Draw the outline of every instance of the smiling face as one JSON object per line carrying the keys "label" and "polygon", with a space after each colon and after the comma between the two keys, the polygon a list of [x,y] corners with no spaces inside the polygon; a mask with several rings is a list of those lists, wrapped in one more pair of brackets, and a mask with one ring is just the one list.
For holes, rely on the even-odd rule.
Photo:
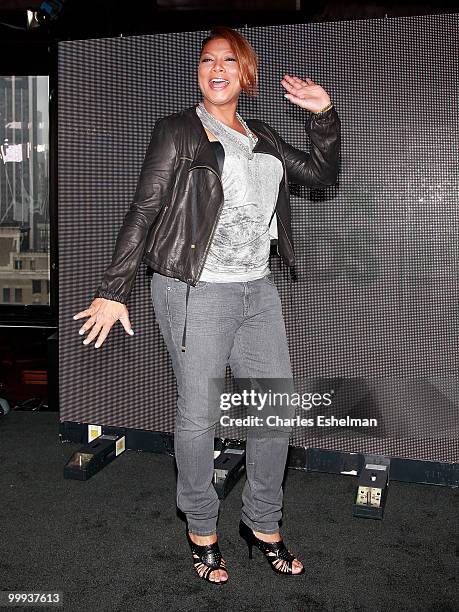
{"label": "smiling face", "polygon": [[225,106],[237,105],[237,101],[242,89],[240,82],[240,73],[238,61],[228,41],[223,38],[213,38],[206,44],[200,57],[198,69],[198,83],[206,105]]}

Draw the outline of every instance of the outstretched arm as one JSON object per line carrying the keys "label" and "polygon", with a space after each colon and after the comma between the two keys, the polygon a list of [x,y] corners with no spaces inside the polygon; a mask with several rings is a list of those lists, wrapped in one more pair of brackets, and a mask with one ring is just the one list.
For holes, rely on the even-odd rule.
{"label": "outstretched arm", "polygon": [[105,272],[101,283],[96,292],[94,297],[101,297],[126,304],[133,287],[137,271],[142,259],[148,230],[154,222],[166,199],[173,182],[176,153],[175,146],[166,122],[160,118],[156,123],[145,156],[138,181],[134,198],[126,214],[118,234],[111,262]]}
{"label": "outstretched arm", "polygon": [[288,91],[285,95],[291,102],[311,112],[309,120],[306,125],[306,131],[310,140],[310,152],[306,153],[290,145],[281,138],[279,134],[276,134],[281,144],[285,158],[288,180],[293,183],[314,187],[321,187],[336,184],[340,168],[341,138],[341,124],[338,114],[325,90],[310,79],[301,80],[297,77],[285,75],[280,84]]}

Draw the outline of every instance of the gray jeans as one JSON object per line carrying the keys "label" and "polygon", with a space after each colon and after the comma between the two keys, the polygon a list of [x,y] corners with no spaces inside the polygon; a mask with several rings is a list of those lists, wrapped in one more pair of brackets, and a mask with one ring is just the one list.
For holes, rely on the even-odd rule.
{"label": "gray jeans", "polygon": [[[214,442],[215,427],[222,415],[220,406],[208,401],[208,382],[210,378],[223,380],[228,362],[234,378],[271,378],[293,380],[280,298],[271,275],[257,280],[245,282],[215,283],[200,281],[190,289],[187,313],[186,352],[180,351],[185,315],[186,283],[154,272],[151,283],[151,295],[157,322],[169,352],[177,381],[178,397],[175,426],[174,445],[178,473],[176,505],[186,514],[189,532],[206,536],[216,532],[219,507],[219,500],[213,484]],[[246,436],[246,481],[242,494],[242,518],[249,527],[265,534],[278,532],[278,522],[282,515],[282,484],[287,456],[290,428],[283,428],[284,435],[266,437]]]}

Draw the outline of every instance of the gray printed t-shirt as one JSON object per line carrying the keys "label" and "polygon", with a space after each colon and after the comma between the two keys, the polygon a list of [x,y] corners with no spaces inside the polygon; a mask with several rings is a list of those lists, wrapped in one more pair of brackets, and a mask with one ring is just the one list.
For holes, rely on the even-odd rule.
{"label": "gray printed t-shirt", "polygon": [[[224,205],[206,259],[200,280],[211,282],[236,282],[254,280],[269,274],[270,237],[277,237],[276,217],[274,214],[270,227],[268,225],[276,203],[280,184],[283,174],[282,162],[275,156],[264,153],[254,153],[253,159],[249,159],[229,139],[219,140],[224,148],[225,156],[222,174],[222,180],[224,196]],[[228,127],[244,143],[248,143],[248,137]]]}

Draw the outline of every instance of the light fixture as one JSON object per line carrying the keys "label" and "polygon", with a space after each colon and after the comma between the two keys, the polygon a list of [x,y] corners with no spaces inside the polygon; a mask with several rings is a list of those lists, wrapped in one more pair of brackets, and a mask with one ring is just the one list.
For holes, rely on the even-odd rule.
{"label": "light fixture", "polygon": [[27,9],[27,29],[34,29],[57,19],[63,9],[64,1],[66,0],[44,0],[37,10]]}

